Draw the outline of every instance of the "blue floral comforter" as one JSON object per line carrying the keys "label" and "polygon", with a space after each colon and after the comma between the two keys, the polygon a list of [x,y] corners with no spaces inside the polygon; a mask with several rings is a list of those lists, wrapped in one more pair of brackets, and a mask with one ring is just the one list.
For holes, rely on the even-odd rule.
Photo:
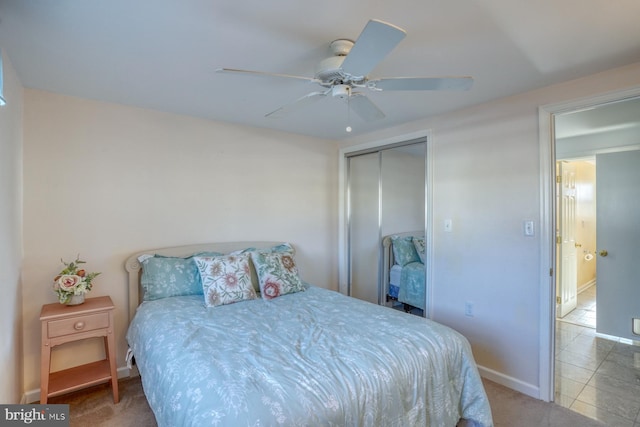
{"label": "blue floral comforter", "polygon": [[335,292],[311,286],[307,290],[266,301],[259,299],[206,309],[201,296],[173,297],[142,303],[129,328],[127,338],[140,371],[144,390],[159,426],[173,427],[184,426],[447,426],[454,427],[460,418],[468,419],[470,425],[488,427],[493,425],[489,405],[467,340],[455,331],[429,320],[347,297]]}

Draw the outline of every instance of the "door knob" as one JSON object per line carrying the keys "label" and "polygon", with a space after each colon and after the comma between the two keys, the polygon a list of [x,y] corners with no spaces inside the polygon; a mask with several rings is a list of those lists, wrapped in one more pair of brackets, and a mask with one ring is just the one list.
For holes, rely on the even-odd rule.
{"label": "door knob", "polygon": [[608,255],[608,251],[606,250],[601,250],[600,252],[599,250],[599,255],[603,257],[606,257]]}

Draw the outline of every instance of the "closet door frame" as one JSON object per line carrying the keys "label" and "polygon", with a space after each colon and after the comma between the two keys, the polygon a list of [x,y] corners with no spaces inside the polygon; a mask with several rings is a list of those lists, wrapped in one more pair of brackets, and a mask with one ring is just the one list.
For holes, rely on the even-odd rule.
{"label": "closet door frame", "polygon": [[425,267],[426,271],[425,278],[425,305],[424,316],[430,318],[432,311],[432,284],[433,270],[432,266],[433,252],[432,192],[433,182],[433,161],[431,135],[429,129],[417,132],[403,135],[383,140],[373,141],[343,148],[339,150],[339,244],[338,252],[339,260],[338,270],[339,276],[339,292],[349,296],[350,271],[349,234],[349,172],[348,168],[349,162],[348,158],[358,154],[362,154],[419,142],[421,138],[425,143],[425,222],[424,226],[425,232]]}

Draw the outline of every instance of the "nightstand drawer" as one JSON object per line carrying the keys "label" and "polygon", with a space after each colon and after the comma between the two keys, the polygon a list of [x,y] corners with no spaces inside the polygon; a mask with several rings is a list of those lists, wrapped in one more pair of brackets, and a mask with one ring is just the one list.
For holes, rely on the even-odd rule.
{"label": "nightstand drawer", "polygon": [[50,338],[99,329],[109,327],[109,313],[98,313],[94,314],[48,322],[48,337]]}

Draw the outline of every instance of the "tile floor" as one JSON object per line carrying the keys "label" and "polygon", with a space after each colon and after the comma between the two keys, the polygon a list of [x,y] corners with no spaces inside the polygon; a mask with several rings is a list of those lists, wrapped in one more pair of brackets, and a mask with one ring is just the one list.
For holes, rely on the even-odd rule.
{"label": "tile floor", "polygon": [[595,317],[596,313],[595,286],[578,295],[578,307],[571,313],[556,322],[555,393],[555,402],[560,405],[569,408],[586,416],[602,421],[608,426],[640,427],[640,346],[627,344],[614,340],[597,337],[595,333]]}
{"label": "tile floor", "polygon": [[594,328],[596,327],[596,286],[593,285],[579,294],[576,308],[560,320],[567,322],[589,327]]}

